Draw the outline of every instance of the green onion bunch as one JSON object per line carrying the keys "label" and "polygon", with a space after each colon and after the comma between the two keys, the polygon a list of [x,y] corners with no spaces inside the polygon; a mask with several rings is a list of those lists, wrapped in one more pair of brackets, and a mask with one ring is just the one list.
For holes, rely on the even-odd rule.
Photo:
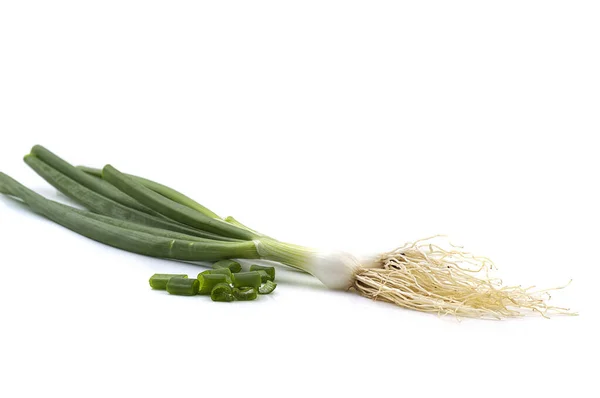
{"label": "green onion bunch", "polygon": [[24,158],[25,163],[60,192],[83,206],[85,211],[47,199],[24,186],[4,173],[0,173],[0,193],[13,197],[28,205],[31,210],[77,233],[102,243],[131,252],[159,258],[189,261],[214,262],[214,267],[192,279],[182,275],[154,275],[149,282],[153,288],[186,295],[206,294],[216,301],[251,300],[274,289],[274,268],[254,266],[249,272],[242,272],[235,259],[264,259],[295,268],[313,275],[331,289],[352,290],[368,298],[390,302],[402,307],[428,312],[476,317],[499,318],[522,315],[522,310],[528,309],[544,315],[550,311],[568,313],[567,309],[547,305],[547,290],[536,291],[518,286],[502,286],[498,279],[487,277],[487,270],[493,266],[487,258],[474,256],[455,246],[444,247],[431,239],[409,243],[382,255],[359,257],[345,252],[320,250],[283,242],[249,228],[231,217],[223,218],[187,196],[167,186],[142,177],[127,174],[110,165],[97,169],[83,166],[75,167],[42,146],[36,145]]}

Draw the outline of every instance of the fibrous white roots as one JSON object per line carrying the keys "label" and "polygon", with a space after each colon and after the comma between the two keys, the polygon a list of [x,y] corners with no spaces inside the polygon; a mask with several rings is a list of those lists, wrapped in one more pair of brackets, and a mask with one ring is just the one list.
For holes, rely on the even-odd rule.
{"label": "fibrous white roots", "polygon": [[523,316],[529,310],[545,316],[551,313],[574,314],[567,309],[548,305],[549,291],[555,289],[536,290],[532,287],[524,288],[520,286],[503,286],[501,281],[488,275],[489,270],[493,268],[493,263],[487,258],[474,256],[453,245],[446,249],[434,244],[436,236],[407,244],[380,256],[379,268],[361,269],[356,275],[354,287],[361,295],[372,299],[390,302],[399,306],[416,310],[441,314],[452,314],[460,317],[497,318]]}

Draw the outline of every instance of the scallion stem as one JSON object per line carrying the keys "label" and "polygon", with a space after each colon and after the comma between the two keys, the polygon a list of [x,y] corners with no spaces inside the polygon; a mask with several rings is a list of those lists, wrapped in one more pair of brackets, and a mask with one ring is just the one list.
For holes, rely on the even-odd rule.
{"label": "scallion stem", "polygon": [[35,156],[42,161],[59,172],[76,182],[93,191],[101,195],[125,206],[150,214],[156,215],[156,213],[129,196],[125,194],[107,182],[92,177],[81,170],[73,166],[44,147],[36,144],[31,150],[31,154]]}
{"label": "scallion stem", "polygon": [[[129,174],[125,174],[129,177],[135,180],[150,189],[175,202],[179,203],[197,211],[211,218],[220,219],[218,215],[202,205],[182,193],[164,185],[145,178]],[[97,177],[102,178],[102,170],[100,169],[92,168],[84,166],[77,166],[77,168],[86,173]]]}
{"label": "scallion stem", "polygon": [[[169,220],[162,217],[157,217],[123,205],[99,194],[73,180],[50,166],[34,155],[28,154],[24,159],[27,164],[38,174],[62,193],[96,213],[118,219],[136,223],[147,226],[175,231],[186,234],[207,237],[206,232],[195,229]],[[212,237],[218,237],[218,234],[211,234]]]}
{"label": "scallion stem", "polygon": [[255,234],[245,229],[237,227],[222,220],[209,217],[186,206],[182,205],[167,198],[146,187],[130,177],[122,173],[110,165],[106,165],[103,169],[103,178],[115,186],[120,190],[134,198],[144,205],[173,220],[209,232],[238,239],[251,240],[257,237]]}
{"label": "scallion stem", "polygon": [[128,251],[155,257],[166,258],[188,261],[214,261],[229,258],[259,258],[256,249],[255,243],[250,241],[228,242],[207,240],[203,241],[190,241],[168,238],[115,226],[80,214],[81,210],[76,211],[68,206],[62,205],[47,199],[30,190],[8,176],[0,172],[0,185],[13,196],[20,198],[34,211],[59,224],[91,239]]}

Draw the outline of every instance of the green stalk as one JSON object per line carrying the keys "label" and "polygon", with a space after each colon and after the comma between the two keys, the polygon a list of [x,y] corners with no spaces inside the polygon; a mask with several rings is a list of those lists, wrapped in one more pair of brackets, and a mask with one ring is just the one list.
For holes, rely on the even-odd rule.
{"label": "green stalk", "polygon": [[[94,168],[80,165],[76,167],[87,174],[98,178],[102,178],[102,170],[98,168]],[[128,174],[131,177],[135,177],[134,175]]]}
{"label": "green stalk", "polygon": [[134,199],[120,191],[105,181],[94,178],[70,164],[47,149],[40,145],[36,145],[31,149],[31,153],[48,165],[76,182],[97,193],[127,207],[150,214],[157,215],[154,211],[141,204]]}
{"label": "green stalk", "polygon": [[[221,241],[238,242],[242,240],[232,238],[224,237],[206,232],[202,231],[197,231],[197,236],[176,232],[161,228],[150,227],[136,223],[101,215],[83,210],[72,208],[72,210],[86,217],[119,227],[135,231],[148,233],[153,235],[182,240],[195,241]],[[57,202],[54,202],[61,206],[67,206]]]}
{"label": "green stalk", "polygon": [[217,239],[217,234],[209,234],[163,218],[150,215],[123,205],[101,195],[87,188],[66,176],[48,165],[34,155],[30,154],[25,156],[24,160],[31,168],[49,183],[62,193],[94,212],[114,218],[141,224],[146,226],[170,230],[190,235]]}
{"label": "green stalk", "polygon": [[243,224],[231,216],[229,216],[225,218],[225,221],[240,228],[246,229],[247,230],[253,233],[257,236],[267,236],[263,234],[258,232]]}
{"label": "green stalk", "polygon": [[[359,264],[353,256],[342,252],[337,253],[323,252],[310,248],[284,243],[265,237],[256,237],[253,241],[233,242],[212,241],[202,242],[166,238],[143,232],[134,231],[89,218],[72,211],[66,206],[54,206],[50,208],[59,214],[58,218],[53,214],[41,213],[52,220],[91,238],[112,246],[137,253],[158,257],[192,261],[215,261],[234,258],[254,259],[259,258],[267,260],[276,261],[314,275],[330,288],[339,289],[346,289],[352,285],[355,271]],[[92,226],[82,229],[77,225],[73,226],[61,219],[60,214],[66,213],[64,209],[69,209],[64,218],[68,221],[75,215],[80,224],[84,219]],[[7,179],[0,181],[1,186],[33,207],[20,191],[15,193],[14,187],[7,186]],[[102,200],[118,204],[90,191],[92,195],[97,195]],[[70,179],[57,173],[64,180]],[[126,208],[130,213],[136,210]],[[92,229],[91,236],[86,230]],[[237,227],[222,222],[232,228]],[[248,230],[239,230],[249,234]],[[51,202],[44,199],[51,206]],[[33,211],[40,211],[34,207]],[[148,217],[152,216],[141,213]]]}
{"label": "green stalk", "polygon": [[[279,262],[307,273],[306,265],[310,260],[318,251],[313,249],[281,242],[266,237],[262,237],[257,240],[260,258]],[[140,225],[135,222],[130,222],[113,218],[114,217],[119,217],[119,213],[111,212],[114,216],[105,218],[101,215],[98,215],[77,209],[73,209],[68,206],[54,202],[57,206],[69,209],[74,212],[79,212],[81,216],[90,218],[130,230],[134,230],[160,236],[172,238],[176,240],[192,240],[186,237],[192,233],[197,234],[204,234],[203,238],[212,239],[223,239],[222,237],[211,235],[206,236],[207,232],[192,230],[191,232],[180,234],[164,227],[154,227],[146,225]],[[213,266],[219,267],[223,264],[228,267],[232,264],[237,267],[241,268],[237,262],[228,259],[222,262],[217,262]],[[0,188],[3,193],[8,193],[15,196],[19,196],[6,189],[6,185],[0,180]],[[67,194],[62,185],[55,185],[62,192]],[[239,272],[238,268],[233,270]],[[134,210],[128,209],[129,211],[134,212]],[[53,184],[54,180],[49,180]],[[62,176],[65,180],[69,179]]]}
{"label": "green stalk", "polygon": [[[225,219],[226,222],[245,230],[254,235],[254,240],[260,240],[259,249],[263,258],[279,262],[301,271],[307,272],[306,265],[319,251],[298,245],[289,244],[277,241],[246,226],[230,216]],[[98,177],[102,177],[102,171],[95,169],[78,166],[90,174]],[[109,166],[105,170],[104,178],[110,177],[115,170]],[[139,179],[146,180],[142,178],[128,175],[115,171],[121,175],[121,179],[129,177],[132,180]],[[162,185],[167,191],[172,189]],[[166,203],[173,205],[172,201]],[[135,196],[130,193],[131,196]]]}
{"label": "green stalk", "polygon": [[303,246],[281,242],[267,237],[258,240],[258,250],[261,255],[261,258],[282,263],[291,267],[307,272],[306,265],[316,256],[321,252],[319,250]]}
{"label": "green stalk", "polygon": [[[121,173],[134,180],[149,189],[175,202],[188,207],[201,213],[211,218],[218,219],[222,218],[207,208],[185,195],[167,186],[145,178],[125,173]],[[102,170],[100,169],[83,166],[77,166],[77,168],[91,176],[102,179],[103,177]],[[230,216],[228,216],[223,220],[240,228],[245,229],[253,233],[257,236],[264,236],[264,235],[246,226]]]}
{"label": "green stalk", "polygon": [[146,206],[171,219],[196,228],[224,236],[246,240],[251,240],[258,237],[255,233],[228,223],[222,220],[209,217],[190,208],[173,201],[157,193],[119,171],[110,165],[106,165],[103,169],[103,178],[122,191]]}
{"label": "green stalk", "polygon": [[[218,215],[202,205],[182,193],[164,185],[145,178],[129,174],[124,174],[127,176],[155,192],[173,201],[195,210],[211,218],[222,219]],[[77,166],[81,171],[96,177],[102,178],[102,171],[103,170],[84,166]]]}
{"label": "green stalk", "polygon": [[232,242],[210,241],[203,242],[174,239],[157,236],[148,233],[135,231],[119,227],[86,217],[72,210],[69,206],[59,205],[41,196],[25,187],[4,173],[0,173],[0,187],[25,202],[32,210],[57,223],[71,230],[89,238],[114,247],[135,253],[155,257],[189,261],[215,261],[230,258],[242,258],[255,259],[259,258],[254,242],[249,241],[239,242]]}
{"label": "green stalk", "polygon": [[[238,242],[241,240],[219,236],[201,231],[197,231],[204,236],[203,237],[176,232],[170,230],[159,228],[150,227],[140,224],[110,217],[71,207],[58,202],[52,201],[56,205],[66,208],[85,217],[129,230],[148,233],[154,235],[174,239],[194,241],[225,241]],[[0,194],[11,195],[12,197],[12,193],[0,185]]]}

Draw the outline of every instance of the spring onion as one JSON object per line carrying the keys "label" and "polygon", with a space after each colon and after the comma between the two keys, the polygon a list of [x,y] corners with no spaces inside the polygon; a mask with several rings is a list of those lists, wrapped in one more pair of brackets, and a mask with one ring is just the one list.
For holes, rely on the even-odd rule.
{"label": "spring onion", "polygon": [[232,260],[226,259],[228,260],[222,260],[214,263],[213,266],[214,269],[219,269],[224,268],[228,269],[233,273],[237,273],[241,271],[242,269],[241,265],[237,262]]}
{"label": "spring onion", "polygon": [[249,272],[243,272],[232,274],[232,284],[236,287],[252,287],[257,289],[261,286],[262,280],[260,273],[256,271],[251,271]]}
{"label": "spring onion", "polygon": [[270,266],[263,266],[255,264],[250,266],[250,271],[261,271],[265,272],[268,276],[268,280],[274,281],[275,279],[275,268]]}
{"label": "spring onion", "polygon": [[212,300],[218,302],[231,302],[235,300],[235,298],[232,293],[232,289],[230,285],[226,283],[217,283],[212,289],[210,293]]}
{"label": "spring onion", "polygon": [[174,295],[193,296],[198,294],[199,286],[199,281],[196,279],[192,279],[177,277],[173,277],[168,280],[166,287],[167,292]]}
{"label": "spring onion", "polygon": [[277,286],[277,284],[269,280],[267,282],[260,286],[258,290],[259,294],[269,294],[274,291]]}
{"label": "spring onion", "polygon": [[[282,242],[259,233],[229,217],[224,220],[212,213],[190,205],[186,198],[172,194],[173,190],[165,186],[161,186],[162,193],[108,165],[103,168],[102,178],[149,210],[162,215],[162,218],[130,208],[108,197],[109,192],[97,193],[36,158],[35,154],[24,159],[42,176],[61,191],[95,212],[130,222],[138,222],[152,228],[165,229],[184,234],[194,234],[188,231],[174,229],[173,225],[240,241],[216,241],[200,242],[166,237],[119,226],[88,217],[46,199],[30,191],[6,175],[0,174],[0,189],[24,201],[33,210],[62,225],[83,235],[115,247],[151,256],[176,259],[212,261],[235,258],[272,260],[307,272],[318,278],[329,288],[347,290],[352,289],[366,297],[390,302],[403,307],[422,311],[465,316],[497,318],[522,315],[521,309],[530,309],[544,315],[550,311],[569,313],[566,309],[549,306],[546,302],[546,291],[534,291],[517,286],[503,286],[497,281],[477,272],[491,268],[489,259],[474,256],[454,246],[444,247],[434,239],[417,241],[380,255],[361,258],[347,252],[325,251]],[[237,288],[248,286],[266,291],[270,286],[268,281],[261,287],[261,274],[256,271],[233,274],[232,281]],[[205,279],[217,275],[205,274],[198,277],[199,285]],[[159,225],[157,219],[167,224]]]}
{"label": "spring onion", "polygon": [[233,291],[233,295],[237,301],[248,301],[255,300],[257,297],[257,291],[255,288],[249,287],[242,287],[240,288],[234,288]]}
{"label": "spring onion", "polygon": [[[259,238],[252,241],[207,243],[169,239],[118,227],[82,216],[36,194],[5,175],[0,173],[0,186],[29,205],[33,210],[56,222],[85,236],[112,246],[133,252],[157,257],[196,261],[216,260],[226,258],[261,258],[288,264],[313,274],[331,288],[354,288],[363,296],[391,302],[404,307],[422,311],[481,317],[520,316],[519,308],[529,308],[544,314],[551,310],[565,313],[569,310],[549,306],[545,303],[543,292],[535,293],[520,287],[500,287],[492,281],[478,278],[464,268],[470,265],[490,266],[488,260],[474,257],[454,248],[445,250],[433,244],[420,242],[404,246],[392,252],[382,255],[374,265],[361,264],[355,257],[347,253],[325,252],[280,242],[269,238]],[[257,281],[252,287],[260,288],[260,275],[255,271]]]}
{"label": "spring onion", "polygon": [[155,274],[149,279],[149,283],[152,289],[159,290],[165,290],[168,282],[171,278],[175,277],[182,278],[188,278],[187,274]]}

